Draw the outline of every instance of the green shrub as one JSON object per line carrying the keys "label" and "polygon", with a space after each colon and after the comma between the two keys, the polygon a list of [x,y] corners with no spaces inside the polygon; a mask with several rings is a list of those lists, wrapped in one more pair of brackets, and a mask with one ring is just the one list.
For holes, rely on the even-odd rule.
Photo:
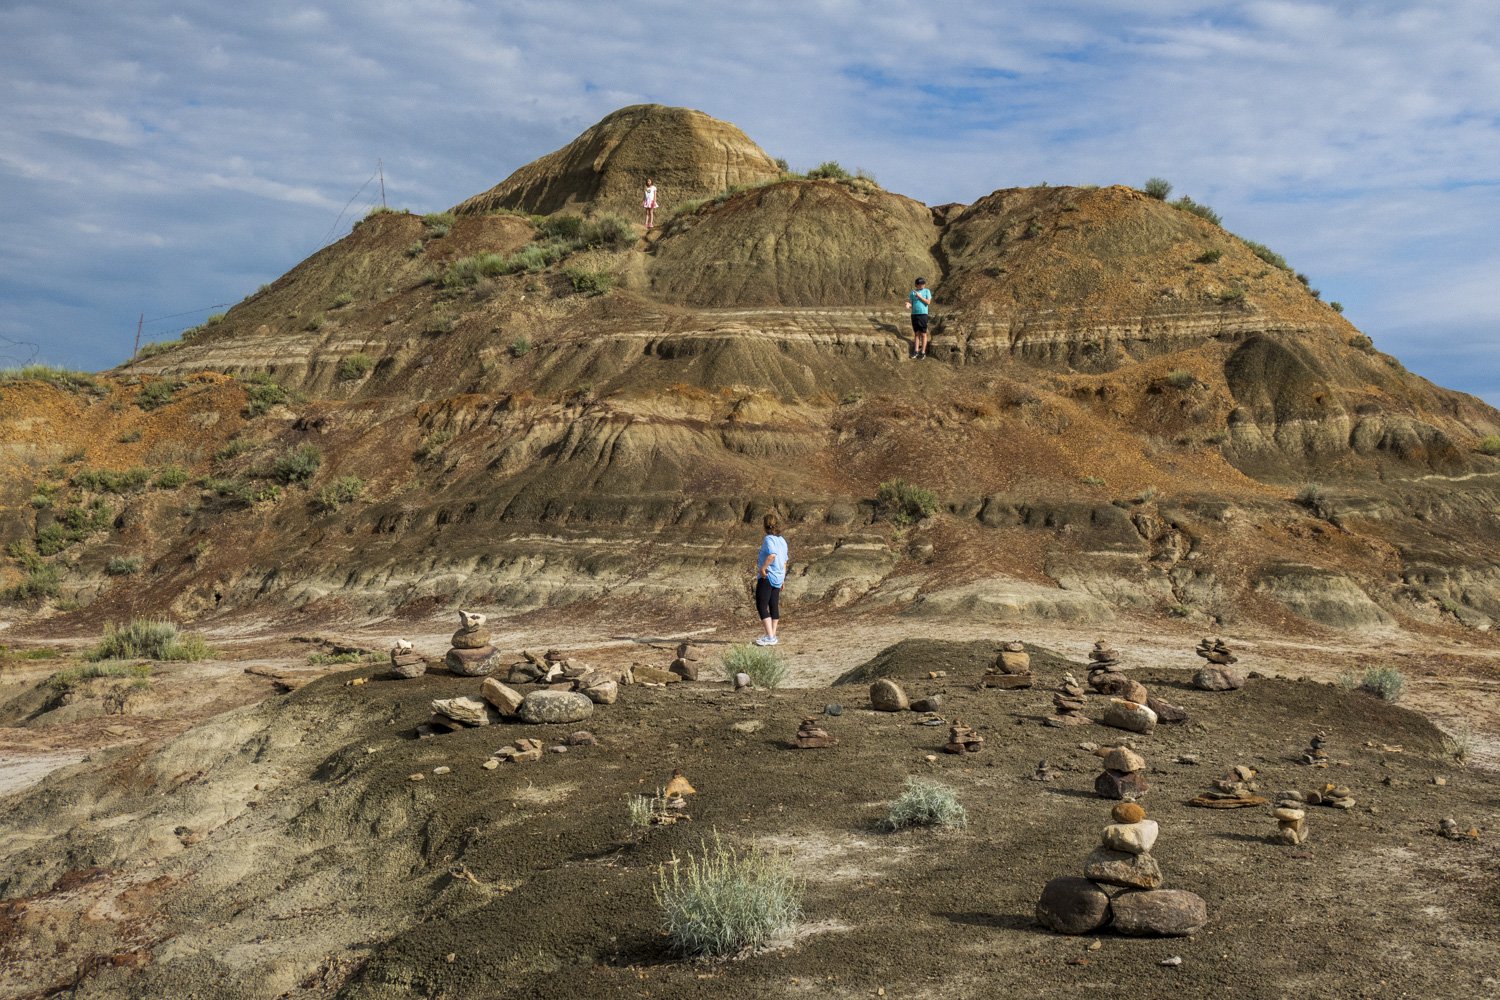
{"label": "green shrub", "polygon": [[309,482],[314,476],[321,463],[321,454],[318,448],[312,445],[303,445],[288,450],[276,459],[270,470],[269,477],[284,485],[293,485]]}
{"label": "green shrub", "polygon": [[70,478],[70,485],[76,488],[97,493],[125,494],[144,490],[151,481],[151,470],[143,467],[137,467],[120,472],[106,470],[84,469],[74,473]]}
{"label": "green shrub", "polygon": [[372,655],[351,650],[346,652],[338,653],[315,653],[308,656],[307,661],[309,665],[338,665],[362,663],[373,659]]}
{"label": "green shrub", "polygon": [[1174,208],[1191,213],[1215,225],[1220,225],[1222,220],[1219,215],[1208,206],[1197,202],[1187,196],[1183,196],[1170,203]]}
{"label": "green shrub", "polygon": [[439,335],[452,333],[456,326],[456,321],[452,316],[445,313],[438,312],[430,316],[424,324],[422,332],[428,335]]}
{"label": "green shrub", "polygon": [[1296,280],[1305,287],[1310,286],[1310,278],[1304,273],[1298,271],[1295,275]]}
{"label": "green shrub", "polygon": [[1194,263],[1203,264],[1210,264],[1215,263],[1222,258],[1222,250],[1215,248],[1206,250],[1194,259]]}
{"label": "green shrub", "polygon": [[1487,435],[1480,440],[1477,447],[1482,454],[1489,456],[1495,456],[1500,455],[1500,435]]}
{"label": "green shrub", "polygon": [[1177,389],[1187,389],[1197,384],[1197,380],[1190,372],[1180,369],[1174,369],[1165,376],[1166,383]]}
{"label": "green shrub", "polygon": [[1157,200],[1165,201],[1171,193],[1172,185],[1165,179],[1158,177],[1151,177],[1145,184],[1142,190],[1148,196]]}
{"label": "green shrub", "polygon": [[344,476],[336,479],[319,490],[313,498],[314,508],[322,512],[330,512],[335,511],[345,504],[359,499],[365,492],[365,482],[358,477]]}
{"label": "green shrub", "polygon": [[1334,312],[1341,314],[1344,312],[1344,307],[1342,303],[1338,301],[1331,301],[1327,304]]}
{"label": "green shrub", "polygon": [[214,453],[212,459],[215,464],[226,462],[241,455],[254,450],[258,446],[247,438],[233,438]]}
{"label": "green shrub", "polygon": [[1220,291],[1215,297],[1218,302],[1222,304],[1235,304],[1242,303],[1245,298],[1245,292],[1243,288],[1235,287]]}
{"label": "green shrub", "polygon": [[702,841],[700,851],[659,867],[652,892],[663,913],[665,930],[675,951],[686,956],[729,957],[761,946],[790,930],[800,915],[801,884],[784,860],[751,847],[742,851],[726,846],[717,832]]}
{"label": "green shrub", "polygon": [[364,378],[375,367],[375,359],[367,353],[359,352],[345,357],[339,361],[336,371],[336,378],[341,381],[350,381]]}
{"label": "green shrub", "polygon": [[445,237],[450,231],[456,220],[455,214],[451,212],[428,213],[421,218],[424,224],[424,236],[435,239]]}
{"label": "green shrub", "polygon": [[1313,510],[1320,510],[1327,501],[1327,495],[1323,488],[1318,483],[1307,483],[1301,488],[1296,496],[1296,503]]}
{"label": "green shrub", "polygon": [[167,466],[158,470],[153,484],[156,488],[165,489],[176,489],[186,484],[191,477],[187,470],[180,466]]}
{"label": "green shrub", "polygon": [[144,561],[140,556],[116,556],[110,558],[106,564],[105,570],[108,575],[114,576],[133,575],[138,573],[143,569]]}
{"label": "green shrub", "polygon": [[242,380],[248,397],[243,414],[248,418],[254,418],[264,414],[274,407],[288,402],[289,396],[285,388],[268,374],[258,373],[246,377]]}
{"label": "green shrub", "polygon": [[1372,667],[1366,669],[1360,682],[1359,689],[1377,696],[1383,700],[1393,703],[1399,701],[1403,694],[1405,683],[1405,676],[1399,669],[1392,667]]}
{"label": "green shrub", "polygon": [[937,782],[908,778],[904,793],[891,803],[884,824],[891,832],[917,826],[935,826],[947,828],[963,828],[967,822],[967,813],[951,787]]}
{"label": "green shrub", "polygon": [[89,663],[65,669],[54,674],[47,679],[47,685],[55,690],[65,691],[78,686],[88,680],[99,678],[131,678],[136,682],[136,686],[144,686],[148,683],[151,672],[150,665],[145,663],[126,664],[122,663]]}
{"label": "green shrub", "polygon": [[421,254],[425,248],[425,243],[420,240],[414,242],[407,247],[405,252],[407,257],[413,258]]}
{"label": "green shrub", "polygon": [[321,330],[325,323],[325,317],[321,314],[313,314],[304,325],[303,329],[308,332],[315,332]]}
{"label": "green shrub", "polygon": [[156,380],[143,385],[137,396],[136,403],[143,411],[150,411],[172,402],[175,387],[174,383],[164,380]]}
{"label": "green shrub", "polygon": [[90,662],[123,659],[144,659],[194,661],[208,658],[212,654],[201,637],[196,635],[181,635],[175,623],[161,620],[134,619],[126,626],[107,624],[102,642],[84,656]]}
{"label": "green shrub", "polygon": [[736,644],[729,647],[721,657],[726,678],[732,681],[737,673],[746,673],[756,687],[769,690],[779,688],[785,680],[788,672],[787,664],[770,648],[746,644]]}
{"label": "green shrub", "polygon": [[806,177],[813,180],[824,179],[839,181],[844,181],[852,179],[852,175],[836,161],[830,160],[822,163],[807,172]]}
{"label": "green shrub", "polygon": [[117,438],[117,442],[123,444],[134,443],[143,439],[143,433],[141,430],[137,429],[125,433]]}
{"label": "green shrub", "polygon": [[565,269],[563,273],[569,280],[574,291],[590,296],[602,295],[612,288],[615,280],[614,275],[606,271],[597,271],[571,267]]}
{"label": "green shrub", "polygon": [[14,601],[38,600],[57,596],[61,590],[61,572],[56,566],[42,565],[31,569],[23,580],[7,590],[7,599]]}
{"label": "green shrub", "polygon": [[630,245],[635,242],[635,232],[632,224],[616,215],[599,215],[587,221],[579,234],[578,240],[582,247],[614,249]]}
{"label": "green shrub", "polygon": [[937,498],[931,491],[898,479],[880,484],[877,494],[877,507],[880,514],[898,525],[904,525],[930,516],[937,510]]}
{"label": "green shrub", "polygon": [[519,358],[530,352],[532,346],[528,338],[521,336],[515,339],[510,346],[509,351],[513,357]]}
{"label": "green shrub", "polygon": [[584,227],[584,219],[580,216],[572,214],[559,214],[540,220],[536,225],[537,233],[539,237],[551,240],[566,241],[572,241],[578,239]]}
{"label": "green shrub", "polygon": [[1246,246],[1261,260],[1283,270],[1291,270],[1284,257],[1263,244],[1249,240],[1243,240]]}

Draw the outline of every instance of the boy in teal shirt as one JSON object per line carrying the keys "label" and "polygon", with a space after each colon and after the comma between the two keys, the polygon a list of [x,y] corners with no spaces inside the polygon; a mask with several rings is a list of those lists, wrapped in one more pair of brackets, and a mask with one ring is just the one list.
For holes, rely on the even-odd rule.
{"label": "boy in teal shirt", "polygon": [[926,288],[925,278],[919,277],[915,279],[913,290],[908,294],[908,307],[910,311],[913,334],[913,341],[910,356],[911,361],[925,358],[927,348],[930,342],[929,325],[929,309],[932,297],[930,289]]}

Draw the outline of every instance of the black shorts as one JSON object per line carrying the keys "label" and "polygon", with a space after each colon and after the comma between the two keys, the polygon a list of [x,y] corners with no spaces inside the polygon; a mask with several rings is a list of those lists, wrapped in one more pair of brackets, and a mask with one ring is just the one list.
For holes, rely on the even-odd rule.
{"label": "black shorts", "polygon": [[910,316],[913,333],[927,333],[929,324],[929,315],[924,313],[920,314],[914,313]]}
{"label": "black shorts", "polygon": [[780,588],[770,584],[766,578],[758,577],[756,583],[756,590],[755,594],[758,618],[765,619],[779,620],[779,604]]}

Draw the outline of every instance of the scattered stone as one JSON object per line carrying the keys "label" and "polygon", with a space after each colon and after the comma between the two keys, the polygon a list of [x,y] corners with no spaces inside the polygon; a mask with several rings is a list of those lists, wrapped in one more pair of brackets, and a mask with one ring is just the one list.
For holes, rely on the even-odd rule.
{"label": "scattered stone", "polygon": [[499,721],[499,715],[493,708],[481,700],[470,697],[463,696],[449,699],[438,699],[431,702],[432,709],[435,714],[446,718],[460,726],[470,727],[485,726]]}
{"label": "scattered stone", "polygon": [[435,775],[441,775],[450,773],[452,769],[448,766],[439,766],[432,769],[434,770],[431,772]]}
{"label": "scattered stone", "polygon": [[1430,783],[1435,786],[1447,786],[1447,778],[1439,776],[1434,776],[1430,778]]}
{"label": "scattered stone", "polygon": [[599,743],[598,739],[590,731],[584,730],[580,730],[569,734],[566,738],[567,745],[572,746],[597,746]]}
{"label": "scattered stone", "polygon": [[1102,749],[1096,753],[1102,756],[1104,765],[1107,769],[1128,773],[1145,770],[1146,762],[1142,756],[1130,748],[1121,747]]}
{"label": "scattered stone", "polygon": [[402,679],[413,679],[426,673],[427,665],[425,658],[415,652],[411,642],[405,639],[399,639],[390,651],[390,661],[393,675]]}
{"label": "scattered stone", "polygon": [[1188,801],[1188,805],[1206,808],[1222,809],[1252,807],[1267,804],[1267,799],[1253,793],[1259,790],[1253,779],[1257,772],[1248,766],[1236,765],[1212,783],[1209,790]]}
{"label": "scattered stone", "polygon": [[741,672],[734,674],[734,689],[737,691],[750,688],[752,683],[748,673]]}
{"label": "scattered stone", "polygon": [[1143,734],[1148,734],[1153,731],[1157,723],[1156,713],[1144,705],[1136,702],[1116,698],[1111,700],[1102,721],[1106,725]]}
{"label": "scattered stone", "polygon": [[946,670],[937,670],[933,671],[929,671],[927,675],[929,679],[937,679],[946,678],[947,674]]}
{"label": "scattered stone", "polygon": [[834,746],[838,741],[834,738],[824,729],[820,728],[816,717],[809,717],[804,719],[791,743],[791,747],[801,749],[825,748]]}
{"label": "scattered stone", "polygon": [[409,775],[409,781],[421,781],[425,779],[425,775],[419,772],[417,773],[413,773]]}
{"label": "scattered stone", "polygon": [[1100,847],[1092,851],[1086,860],[1084,873],[1087,878],[1097,883],[1131,888],[1150,889],[1158,888],[1162,882],[1162,875],[1158,863],[1148,852],[1138,854]]}
{"label": "scattered stone", "polygon": [[837,717],[843,713],[843,706],[838,703],[830,703],[824,707],[824,715]]}
{"label": "scattered stone", "polygon": [[915,701],[911,703],[910,707],[912,711],[922,713],[929,713],[936,712],[941,708],[942,700],[940,696],[936,695],[931,695],[926,698]]}
{"label": "scattered stone", "polygon": [[499,664],[500,655],[494,646],[485,645],[477,648],[451,648],[445,656],[445,664],[451,672],[464,676],[485,676],[492,672]]}
{"label": "scattered stone", "polygon": [[523,695],[492,677],[488,677],[482,682],[481,691],[482,698],[496,709],[502,716],[515,717],[523,700]]}
{"label": "scattered stone", "polygon": [[498,759],[492,757],[488,759],[483,763],[482,767],[487,770],[492,770],[498,767],[499,763]]}
{"label": "scattered stone", "polygon": [[665,670],[655,667],[643,665],[632,668],[636,683],[657,684],[669,684],[682,682],[683,678],[680,675],[669,670]]}
{"label": "scattered stone", "polygon": [[1172,956],[1160,961],[1158,965],[1165,967],[1176,967],[1182,965],[1183,959],[1179,956]]}
{"label": "scattered stone", "polygon": [[744,720],[733,723],[730,728],[737,733],[749,734],[760,731],[764,726],[764,722],[758,719],[752,719],[750,720]]}
{"label": "scattered stone", "polygon": [[1164,724],[1176,724],[1188,721],[1188,714],[1186,710],[1170,703],[1163,699],[1152,696],[1145,703],[1147,708],[1156,714],[1158,722]]}
{"label": "scattered stone", "polygon": [[1207,691],[1219,691],[1236,690],[1243,686],[1245,679],[1242,673],[1229,667],[1204,667],[1195,672],[1193,679],[1193,683],[1196,688]]}
{"label": "scattered stone", "polygon": [[591,675],[575,683],[575,689],[596,704],[613,705],[619,698],[619,683],[615,680]]}
{"label": "scattered stone", "polygon": [[547,747],[547,752],[558,754],[564,754],[568,752],[569,749],[566,745],[558,744]]}
{"label": "scattered stone", "polygon": [[547,669],[530,660],[515,663],[510,666],[505,678],[508,683],[516,684],[535,683],[540,682]]}
{"label": "scattered stone", "polygon": [[515,745],[507,745],[496,751],[493,756],[500,759],[518,763],[531,762],[540,760],[543,754],[543,743],[539,740],[528,738],[523,738],[515,741]]}
{"label": "scattered stone", "polygon": [[590,699],[576,692],[551,690],[538,690],[526,695],[519,708],[519,715],[524,721],[535,724],[548,723],[569,723],[583,720],[593,714],[594,704]]}
{"label": "scattered stone", "polygon": [[1036,916],[1039,922],[1055,932],[1072,935],[1089,933],[1103,926],[1109,921],[1111,905],[1109,896],[1094,883],[1084,878],[1069,876],[1050,880],[1046,885],[1036,907]]}
{"label": "scattered stone", "polygon": [[1323,767],[1328,767],[1328,757],[1324,748],[1326,744],[1326,733],[1319,732],[1310,739],[1308,748],[1302,752],[1300,759],[1301,763],[1308,766]]}
{"label": "scattered stone", "polygon": [[872,708],[877,711],[890,712],[906,711],[909,707],[909,701],[905,692],[899,684],[889,678],[883,678],[874,682],[870,688],[870,699]]}
{"label": "scattered stone", "polygon": [[1177,763],[1182,765],[1195,766],[1200,763],[1200,758],[1195,754],[1186,753],[1178,755],[1176,759]]}
{"label": "scattered stone", "polygon": [[950,729],[949,741],[944,748],[945,752],[952,754],[965,753],[974,753],[981,750],[984,742],[984,737],[971,727],[956,719]]}
{"label": "scattered stone", "polygon": [[1121,893],[1112,899],[1113,928],[1122,934],[1130,936],[1187,936],[1197,933],[1207,922],[1207,907],[1205,901],[1195,893],[1178,889],[1156,889]]}

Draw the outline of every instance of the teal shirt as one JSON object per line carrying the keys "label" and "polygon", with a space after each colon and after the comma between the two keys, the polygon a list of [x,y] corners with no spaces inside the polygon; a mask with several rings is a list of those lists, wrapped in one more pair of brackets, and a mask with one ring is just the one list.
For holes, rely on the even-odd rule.
{"label": "teal shirt", "polygon": [[931,297],[930,289],[925,288],[919,291],[915,289],[909,293],[909,300],[911,304],[911,313],[918,315],[928,314]]}

